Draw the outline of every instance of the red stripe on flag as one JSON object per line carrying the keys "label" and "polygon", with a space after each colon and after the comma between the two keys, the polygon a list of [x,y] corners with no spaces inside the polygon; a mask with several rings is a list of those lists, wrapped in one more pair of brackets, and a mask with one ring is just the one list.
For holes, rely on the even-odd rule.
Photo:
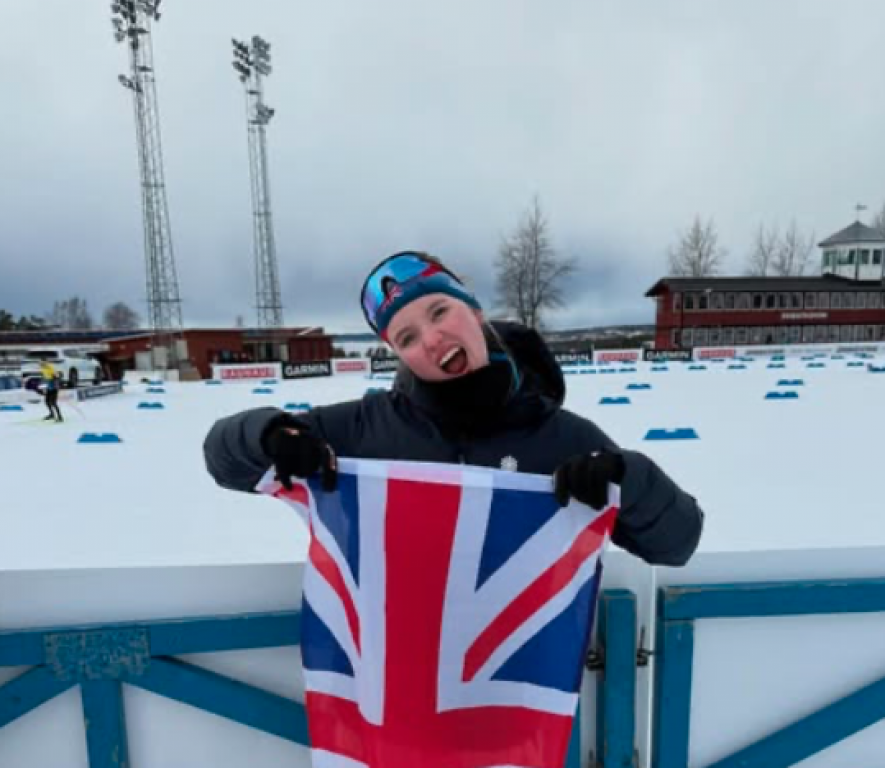
{"label": "red stripe on flag", "polygon": [[359,618],[349,590],[347,588],[338,565],[311,530],[312,536],[309,552],[309,558],[317,572],[321,574],[341,600],[357,652],[360,653],[360,629]]}
{"label": "red stripe on flag", "polygon": [[291,491],[281,487],[273,493],[273,498],[285,499],[309,508],[309,500],[307,488],[299,484],[294,484]]}
{"label": "red stripe on flag", "polygon": [[466,654],[462,680],[471,681],[480,669],[497,649],[509,636],[570,582],[590,554],[600,547],[605,536],[612,528],[617,511],[616,507],[611,507],[586,527],[577,537],[568,551],[533,582],[509,605],[501,612],[477,638]]}

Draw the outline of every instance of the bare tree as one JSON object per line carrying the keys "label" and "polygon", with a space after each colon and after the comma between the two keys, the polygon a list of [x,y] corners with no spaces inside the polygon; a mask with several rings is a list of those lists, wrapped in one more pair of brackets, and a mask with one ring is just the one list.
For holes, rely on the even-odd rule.
{"label": "bare tree", "polygon": [[781,238],[771,266],[773,274],[781,276],[802,276],[808,268],[815,245],[815,237],[813,232],[805,236],[799,229],[794,219]]}
{"label": "bare tree", "polygon": [[871,223],[872,228],[878,230],[885,239],[885,203],[883,203],[881,209],[875,214]]}
{"label": "bare tree", "polygon": [[706,277],[718,274],[726,255],[726,250],[718,244],[718,233],[711,217],[705,224],[697,214],[690,227],[679,235],[679,242],[668,250],[669,267],[671,276]]}
{"label": "bare tree", "polygon": [[74,295],[70,299],[54,302],[53,309],[46,315],[49,324],[65,330],[92,330],[94,323],[85,299]]}
{"label": "bare tree", "polygon": [[103,314],[103,325],[106,329],[113,330],[127,330],[140,328],[141,322],[141,318],[137,312],[124,302],[120,301],[107,307]]}
{"label": "bare tree", "polygon": [[753,247],[748,259],[746,274],[752,276],[766,276],[771,273],[772,265],[780,245],[780,235],[777,225],[767,229],[764,224],[760,224],[754,237]]}
{"label": "bare tree", "polygon": [[498,306],[515,316],[520,323],[533,328],[541,328],[544,310],[555,308],[563,305],[562,282],[577,269],[575,260],[560,257],[551,244],[549,223],[543,213],[539,199],[536,195],[513,233],[502,240],[495,265],[497,298]]}

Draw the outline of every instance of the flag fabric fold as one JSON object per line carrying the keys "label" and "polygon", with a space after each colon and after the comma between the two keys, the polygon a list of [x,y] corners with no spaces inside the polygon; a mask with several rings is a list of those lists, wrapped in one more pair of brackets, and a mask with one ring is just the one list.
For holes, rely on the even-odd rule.
{"label": "flag fabric fold", "polygon": [[337,491],[325,493],[317,480],[296,481],[292,492],[283,488],[270,471],[256,488],[293,506],[310,529],[311,541],[304,573],[301,642],[312,758],[315,768],[560,768],[564,764],[596,602],[604,552],[619,508],[619,488],[610,485],[608,506],[600,512],[575,502],[559,508],[548,477],[465,466],[341,459]]}

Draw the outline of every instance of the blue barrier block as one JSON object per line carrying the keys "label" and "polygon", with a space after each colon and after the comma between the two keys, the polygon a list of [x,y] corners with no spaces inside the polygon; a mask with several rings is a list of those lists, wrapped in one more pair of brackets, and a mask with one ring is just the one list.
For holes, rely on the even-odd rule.
{"label": "blue barrier block", "polygon": [[781,379],[777,381],[777,386],[784,386],[791,387],[804,386],[804,379]]}
{"label": "blue barrier block", "polygon": [[885,373],[885,366],[876,366],[872,364],[868,364],[868,371],[871,373]]}
{"label": "blue barrier block", "polygon": [[624,397],[620,396],[618,397],[604,397],[600,399],[599,404],[602,405],[626,405],[631,403],[630,397]]}
{"label": "blue barrier block", "polygon": [[694,428],[676,428],[674,429],[652,429],[648,431],[644,439],[647,440],[671,440],[698,439],[699,437]]}
{"label": "blue barrier block", "polygon": [[141,402],[137,407],[138,409],[153,410],[164,409],[165,405],[159,402]]}
{"label": "blue barrier block", "polygon": [[635,372],[638,370],[634,367],[630,367],[626,368],[621,368],[619,372],[624,373],[630,373]]}
{"label": "blue barrier block", "polygon": [[863,367],[864,363],[860,361],[851,361],[846,364],[846,367]]}
{"label": "blue barrier block", "polygon": [[205,385],[214,386],[220,386],[222,383],[222,381],[213,379],[210,379],[205,381]]}
{"label": "blue barrier block", "polygon": [[807,368],[822,368],[826,367],[826,363],[820,362],[811,362],[806,365]]}
{"label": "blue barrier block", "polygon": [[279,382],[275,379],[268,379],[262,381],[262,385],[275,385]]}
{"label": "blue barrier block", "polygon": [[310,411],[312,407],[309,403],[305,402],[297,403],[292,402],[285,404],[284,410],[303,411]]}
{"label": "blue barrier block", "polygon": [[149,387],[146,389],[146,393],[153,394],[165,394],[166,390],[161,387]]}
{"label": "blue barrier block", "polygon": [[799,393],[795,391],[772,391],[765,394],[765,400],[776,400],[799,399]]}
{"label": "blue barrier block", "polygon": [[77,442],[83,444],[105,444],[122,443],[121,438],[115,433],[84,433],[78,438]]}
{"label": "blue barrier block", "polygon": [[164,382],[163,380],[146,380],[148,381],[146,383],[150,386],[161,386],[165,383]]}
{"label": "blue barrier block", "polygon": [[655,366],[651,367],[651,372],[666,372],[670,369],[666,366]]}
{"label": "blue barrier block", "polygon": [[728,369],[731,370],[745,370],[747,369],[747,365],[742,363],[740,364],[732,364],[728,365]]}
{"label": "blue barrier block", "polygon": [[701,370],[707,370],[707,367],[704,365],[689,365],[688,370],[692,371]]}
{"label": "blue barrier block", "polygon": [[783,363],[771,363],[767,365],[767,368],[772,369],[783,369],[787,366]]}
{"label": "blue barrier block", "polygon": [[842,360],[844,359],[844,355],[831,355],[830,358],[832,360]]}
{"label": "blue barrier block", "polygon": [[613,374],[618,372],[617,370],[611,369],[604,369],[599,371],[599,373],[604,374]]}
{"label": "blue barrier block", "polygon": [[385,393],[389,391],[387,388],[381,387],[370,387],[365,390],[365,394]]}
{"label": "blue barrier block", "polygon": [[0,412],[5,412],[24,411],[23,407],[20,405],[0,405]]}
{"label": "blue barrier block", "polygon": [[626,388],[628,390],[648,390],[653,389],[651,385],[647,383],[629,383]]}
{"label": "blue barrier block", "polygon": [[808,355],[806,356],[802,356],[800,359],[803,361],[812,361],[816,359],[816,355]]}
{"label": "blue barrier block", "polygon": [[785,359],[785,355],[775,355],[771,357],[772,362],[773,361],[784,361]]}
{"label": "blue barrier block", "polygon": [[593,369],[584,369],[577,372],[584,375],[593,374],[597,374],[597,371]]}
{"label": "blue barrier block", "polygon": [[252,394],[273,394],[274,390],[270,388],[262,387],[257,387],[252,390]]}

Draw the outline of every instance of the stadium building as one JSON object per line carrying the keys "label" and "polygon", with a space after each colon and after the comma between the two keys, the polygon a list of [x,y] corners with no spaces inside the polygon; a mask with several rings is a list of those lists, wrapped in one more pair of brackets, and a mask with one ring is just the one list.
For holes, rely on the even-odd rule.
{"label": "stadium building", "polygon": [[858,221],[821,242],[821,275],[793,277],[669,277],[660,279],[644,294],[656,301],[655,349],[677,350],[720,345],[778,345],[817,343],[885,342],[885,235]]}

